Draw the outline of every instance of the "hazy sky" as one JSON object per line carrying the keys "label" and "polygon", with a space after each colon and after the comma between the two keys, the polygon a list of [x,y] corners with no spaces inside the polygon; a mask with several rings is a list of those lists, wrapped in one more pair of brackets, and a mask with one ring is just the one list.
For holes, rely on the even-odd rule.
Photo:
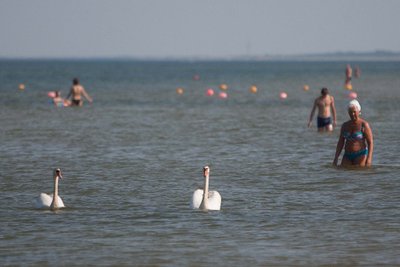
{"label": "hazy sky", "polygon": [[400,0],[108,0],[0,0],[0,57],[99,57],[120,56],[143,57],[192,57],[196,56],[223,57],[246,55],[271,55],[354,51],[361,52],[377,50],[400,51]]}

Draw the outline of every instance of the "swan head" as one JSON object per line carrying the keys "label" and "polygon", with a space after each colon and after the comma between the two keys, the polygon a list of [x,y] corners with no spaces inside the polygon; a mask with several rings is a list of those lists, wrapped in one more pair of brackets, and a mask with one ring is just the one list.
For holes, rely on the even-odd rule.
{"label": "swan head", "polygon": [[56,168],[55,170],[54,168],[53,175],[54,179],[58,178],[63,179],[61,170],[60,168]]}
{"label": "swan head", "polygon": [[207,165],[208,166],[204,166],[203,169],[203,173],[204,177],[210,176],[209,175],[210,171],[210,167]]}

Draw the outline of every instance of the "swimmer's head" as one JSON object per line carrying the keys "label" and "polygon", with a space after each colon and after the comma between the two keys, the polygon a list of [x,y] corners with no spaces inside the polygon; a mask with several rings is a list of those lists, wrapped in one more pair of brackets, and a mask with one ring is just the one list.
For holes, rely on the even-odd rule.
{"label": "swimmer's head", "polygon": [[327,88],[326,89],[325,87],[321,89],[321,95],[324,96],[328,95],[329,92]]}
{"label": "swimmer's head", "polygon": [[74,78],[73,80],[73,84],[76,85],[80,84],[79,83],[79,79],[78,78]]}
{"label": "swimmer's head", "polygon": [[351,109],[353,107],[359,112],[361,112],[361,106],[359,102],[355,99],[353,100],[351,100],[348,105],[348,109]]}

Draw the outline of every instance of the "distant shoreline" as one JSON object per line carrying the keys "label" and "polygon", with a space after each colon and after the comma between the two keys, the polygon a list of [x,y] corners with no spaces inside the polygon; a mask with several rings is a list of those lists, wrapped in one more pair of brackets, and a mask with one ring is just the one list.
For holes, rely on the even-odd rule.
{"label": "distant shoreline", "polygon": [[108,56],[100,57],[102,56],[84,57],[4,57],[0,57],[0,61],[156,61],[183,61],[181,62],[190,61],[194,62],[209,61],[257,61],[261,62],[276,61],[310,61],[308,62],[317,61],[400,61],[400,52],[395,52],[383,50],[378,50],[371,52],[339,52],[325,53],[305,54],[283,55],[272,55],[232,56],[212,57],[206,56],[174,57],[145,57],[123,56]]}

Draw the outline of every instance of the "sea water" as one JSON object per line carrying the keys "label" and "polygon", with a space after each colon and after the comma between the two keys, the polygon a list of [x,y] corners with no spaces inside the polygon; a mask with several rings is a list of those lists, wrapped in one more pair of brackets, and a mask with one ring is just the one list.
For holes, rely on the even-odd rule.
{"label": "sea water", "polygon": [[[400,167],[399,138],[400,62],[298,62],[172,61],[52,60],[1,60],[0,68],[0,265],[50,265],[223,266],[304,266],[329,264],[348,265],[400,265]],[[360,66],[362,72],[359,78],[353,78],[352,85],[362,106],[362,117],[371,124],[375,145],[373,167],[368,169],[338,169],[332,167],[340,125],[347,120],[348,90],[344,89],[344,70],[347,63]],[[321,87],[327,87],[335,98],[339,126],[330,134],[317,134],[315,118],[311,129],[306,127],[314,99],[319,96]],[[222,196],[222,211],[203,212],[189,209],[192,192],[203,185],[202,169],[204,165],[210,165],[210,190],[217,190]],[[47,95],[48,91],[60,90],[65,98],[74,77],[78,77],[94,101],[92,105],[86,102],[82,108],[56,108]],[[42,192],[51,192],[53,188],[52,169],[62,168],[64,177],[59,184],[59,193],[67,207],[56,212],[34,209],[33,200]],[[218,98],[220,84],[227,84],[227,98]],[[253,84],[258,88],[256,95],[248,90]],[[207,97],[206,89],[214,89],[215,95]],[[288,98],[280,99],[279,92],[287,92]],[[183,88],[183,94],[176,94],[176,88]],[[24,90],[18,90],[19,83],[26,85]],[[302,90],[307,84],[311,90]]]}

